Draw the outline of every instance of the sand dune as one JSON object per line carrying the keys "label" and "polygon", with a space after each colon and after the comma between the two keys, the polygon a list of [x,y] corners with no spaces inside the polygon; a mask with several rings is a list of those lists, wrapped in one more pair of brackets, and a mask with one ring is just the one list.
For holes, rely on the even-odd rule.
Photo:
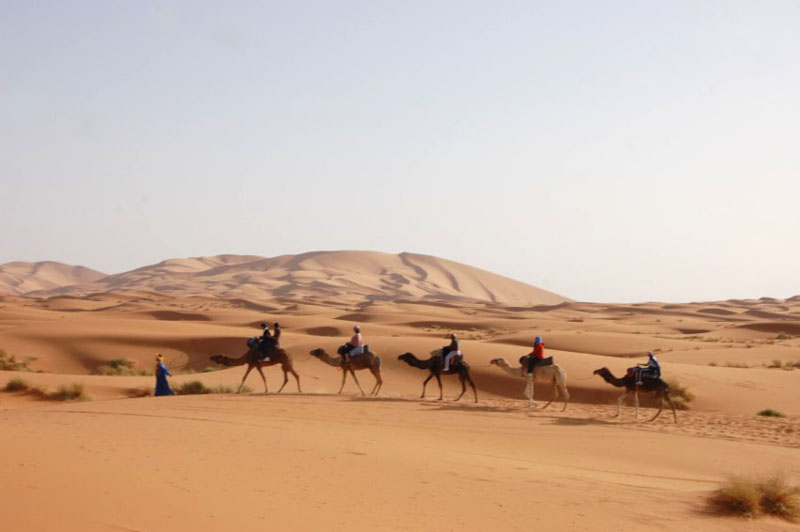
{"label": "sand dune", "polygon": [[[621,305],[538,300],[539,290],[433,257],[341,253],[268,258],[227,256],[172,261],[38,297],[0,295],[0,349],[29,361],[29,371],[0,371],[0,388],[13,377],[50,390],[76,382],[83,384],[92,402],[59,404],[19,392],[0,392],[0,467],[4,520],[19,529],[156,529],[253,530],[265,528],[353,530],[522,530],[538,526],[559,529],[789,530],[796,526],[775,520],[742,521],[705,514],[702,501],[727,474],[780,469],[800,481],[800,371],[787,366],[800,362],[799,299]],[[133,392],[153,385],[153,376],[106,376],[93,374],[113,359],[127,359],[137,369],[151,368],[155,352],[165,354],[174,386],[197,379],[210,386],[239,386],[244,367],[212,368],[211,354],[240,355],[261,321],[282,323],[284,344],[299,375],[303,394],[291,379],[281,395],[262,395],[263,383],[255,371],[248,378],[249,394],[131,399]],[[653,423],[634,423],[630,405],[614,418],[619,391],[592,374],[603,366],[618,374],[644,358],[647,350],[656,350],[667,380],[684,385],[696,396],[690,410],[678,412],[678,425],[666,413]],[[558,400],[548,410],[526,409],[523,380],[488,364],[500,355],[514,366],[536,335],[544,336],[548,352],[566,372],[571,401],[564,413]],[[350,335],[353,323],[359,323],[370,346],[380,356],[384,386],[378,399],[363,398],[350,378],[340,396],[341,371],[308,355],[317,346],[332,352]],[[478,388],[479,403],[472,403],[470,391],[458,404],[451,401],[461,391],[456,377],[443,376],[444,401],[439,403],[436,380],[429,382],[426,400],[418,400],[427,373],[396,360],[408,350],[423,358],[456,331]],[[276,392],[284,380],[279,367],[265,368],[269,392]],[[543,402],[553,396],[550,383],[536,382],[535,399]],[[766,407],[782,411],[787,418],[764,418],[755,414]],[[358,372],[360,386],[369,391],[375,381],[369,372]],[[642,397],[642,418],[654,414],[652,398]]]}
{"label": "sand dune", "polygon": [[103,273],[81,266],[74,266],[51,261],[43,262],[12,262],[0,265],[0,294],[22,294],[35,291],[43,291],[83,283],[90,283],[107,276]]}
{"label": "sand dune", "polygon": [[62,295],[83,295],[100,292],[143,290],[184,297],[193,295],[266,299],[271,298],[333,299],[341,301],[392,300],[400,298],[487,301],[504,304],[555,304],[568,300],[562,296],[470,266],[430,256],[409,253],[393,254],[357,251],[338,251],[334,252],[315,252],[271,258],[226,255],[188,259],[174,259],[85,283],[79,286],[36,292],[37,296]]}

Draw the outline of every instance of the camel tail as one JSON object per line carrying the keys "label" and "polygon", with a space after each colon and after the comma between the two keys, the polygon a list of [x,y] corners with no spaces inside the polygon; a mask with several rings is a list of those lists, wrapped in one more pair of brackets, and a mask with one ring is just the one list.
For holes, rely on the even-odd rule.
{"label": "camel tail", "polygon": [[379,370],[381,367],[381,363],[382,365],[381,359],[380,357],[376,355],[375,358],[376,364],[376,366]]}

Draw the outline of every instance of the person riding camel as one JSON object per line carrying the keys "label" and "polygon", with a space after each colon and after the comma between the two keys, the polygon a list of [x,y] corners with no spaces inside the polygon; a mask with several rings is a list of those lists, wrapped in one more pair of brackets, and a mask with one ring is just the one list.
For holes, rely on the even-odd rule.
{"label": "person riding camel", "polygon": [[661,369],[658,361],[652,351],[648,351],[648,361],[645,363],[639,363],[634,370],[637,379],[636,386],[643,386],[642,378],[646,377],[651,378],[659,378]]}
{"label": "person riding camel", "polygon": [[270,361],[268,354],[273,348],[277,347],[278,343],[276,338],[271,334],[268,323],[261,323],[260,326],[263,330],[261,337],[258,338],[257,353],[261,356],[263,361]]}
{"label": "person riding camel", "polygon": [[354,334],[351,338],[348,343],[345,344],[342,355],[344,364],[350,363],[350,357],[359,355],[364,353],[366,347],[363,342],[363,338],[360,331],[360,326],[356,325],[353,328]]}
{"label": "person riding camel", "polygon": [[541,363],[545,357],[545,346],[542,337],[538,336],[534,339],[533,350],[529,353],[521,358],[522,365],[525,369],[528,376],[532,376],[535,367]]}
{"label": "person riding camel", "polygon": [[442,348],[442,354],[444,358],[444,364],[443,371],[445,372],[449,371],[450,367],[450,363],[454,356],[460,355],[459,342],[456,335],[453,332],[450,336],[451,341],[449,345]]}
{"label": "person riding camel", "polygon": [[281,328],[278,322],[274,323],[273,328],[272,338],[275,342],[276,347],[278,348],[282,347],[280,345]]}

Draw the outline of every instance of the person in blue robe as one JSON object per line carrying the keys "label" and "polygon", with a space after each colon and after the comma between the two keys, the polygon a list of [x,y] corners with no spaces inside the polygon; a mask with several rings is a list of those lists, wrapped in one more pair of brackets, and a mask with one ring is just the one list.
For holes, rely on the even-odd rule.
{"label": "person in blue robe", "polygon": [[156,357],[157,364],[155,369],[156,377],[156,381],[155,396],[159,396],[174,395],[175,393],[170,386],[166,377],[171,375],[164,363],[164,359],[163,355],[159,354]]}

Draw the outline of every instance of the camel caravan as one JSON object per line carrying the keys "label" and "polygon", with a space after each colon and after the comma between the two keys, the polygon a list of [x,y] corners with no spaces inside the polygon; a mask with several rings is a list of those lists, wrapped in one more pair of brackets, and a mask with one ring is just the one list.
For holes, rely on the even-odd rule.
{"label": "camel caravan", "polygon": [[[213,355],[210,360],[222,366],[248,366],[236,393],[240,393],[249,374],[255,368],[260,374],[265,386],[264,393],[268,393],[267,380],[261,368],[280,364],[285,379],[277,393],[281,392],[288,382],[289,372],[295,377],[298,392],[302,393],[299,376],[293,366],[292,357],[280,344],[281,326],[275,322],[272,331],[267,323],[262,323],[263,335],[247,340],[248,352],[234,359],[223,355]],[[554,395],[541,409],[546,408],[560,397],[563,402],[562,412],[566,410],[570,397],[567,387],[567,375],[564,369],[554,362],[552,356],[545,357],[543,339],[538,335],[533,342],[533,351],[519,358],[519,366],[512,367],[504,357],[493,358],[489,363],[507,374],[525,379],[524,395],[528,400],[528,407],[537,407],[534,397],[534,381],[541,380],[551,383]],[[648,361],[628,369],[624,377],[618,379],[605,367],[595,370],[592,375],[597,375],[613,386],[626,389],[619,398],[616,417],[620,415],[624,400],[633,393],[636,421],[639,413],[639,393],[654,394],[658,404],[658,411],[649,421],[655,420],[662,413],[664,400],[671,407],[675,424],[677,420],[676,409],[670,397],[668,384],[661,379],[659,363],[651,350],[648,354]],[[467,383],[472,388],[474,402],[478,402],[477,388],[472,378],[471,369],[460,349],[458,337],[454,334],[449,334],[450,344],[431,352],[429,358],[422,359],[409,352],[399,355],[398,360],[428,373],[422,384],[421,398],[425,398],[426,386],[435,377],[439,387],[439,400],[443,400],[442,376],[454,375],[460,379],[461,391],[454,401],[459,401],[467,391]],[[312,349],[309,354],[324,363],[342,371],[342,379],[338,395],[343,392],[348,374],[352,376],[361,394],[366,395],[356,375],[356,371],[369,370],[376,382],[368,395],[377,397],[382,386],[381,359],[363,340],[359,325],[354,325],[352,337],[336,350],[336,356],[330,355],[322,348]]]}

